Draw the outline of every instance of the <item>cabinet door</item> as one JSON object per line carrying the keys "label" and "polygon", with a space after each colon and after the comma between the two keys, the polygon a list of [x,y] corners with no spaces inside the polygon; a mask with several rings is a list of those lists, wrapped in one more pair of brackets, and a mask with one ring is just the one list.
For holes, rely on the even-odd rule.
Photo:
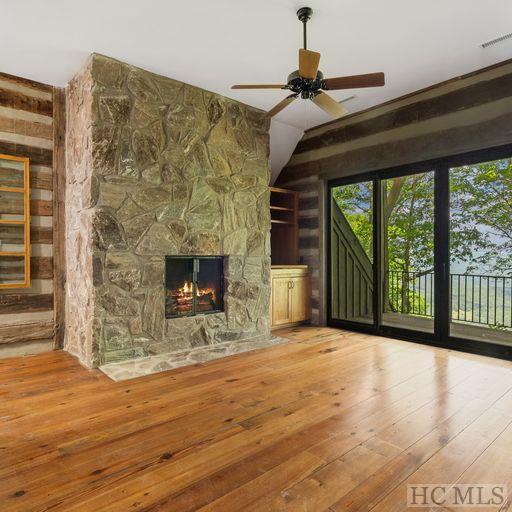
{"label": "cabinet door", "polygon": [[304,321],[309,319],[309,277],[298,277],[292,278],[291,301],[291,322],[297,322]]}
{"label": "cabinet door", "polygon": [[281,278],[276,277],[272,279],[272,326],[291,323],[291,315],[290,294],[291,290],[290,279],[285,277]]}

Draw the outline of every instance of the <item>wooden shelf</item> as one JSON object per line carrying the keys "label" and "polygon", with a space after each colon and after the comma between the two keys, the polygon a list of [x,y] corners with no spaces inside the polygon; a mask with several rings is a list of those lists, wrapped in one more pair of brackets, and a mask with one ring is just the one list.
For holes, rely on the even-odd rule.
{"label": "wooden shelf", "polygon": [[298,193],[295,191],[271,187],[270,189],[271,231],[271,262],[275,265],[292,265],[298,263]]}
{"label": "wooden shelf", "polygon": [[276,211],[281,211],[292,212],[295,210],[292,208],[278,206],[274,206],[272,205],[271,204],[270,209]]}
{"label": "wooden shelf", "polygon": [[24,257],[26,256],[25,252],[1,252],[0,250],[0,257],[12,257],[10,256]]}
{"label": "wooden shelf", "polygon": [[289,225],[293,226],[295,223],[290,221],[286,221],[275,219],[271,219],[271,223],[274,224]]}
{"label": "wooden shelf", "polygon": [[293,195],[297,194],[297,192],[292,190],[279,188],[277,187],[271,187],[271,192],[276,193],[289,195]]}

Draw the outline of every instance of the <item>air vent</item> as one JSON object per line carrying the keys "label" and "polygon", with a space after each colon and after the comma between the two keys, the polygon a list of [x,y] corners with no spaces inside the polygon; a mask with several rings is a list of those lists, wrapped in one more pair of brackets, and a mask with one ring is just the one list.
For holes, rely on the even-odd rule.
{"label": "air vent", "polygon": [[512,39],[512,33],[508,33],[495,39],[485,42],[480,46],[483,48],[487,48],[503,42],[507,40]]}
{"label": "air vent", "polygon": [[338,101],[338,103],[342,103],[347,102],[351,100],[356,98],[356,96],[354,95],[352,95],[348,97]]}

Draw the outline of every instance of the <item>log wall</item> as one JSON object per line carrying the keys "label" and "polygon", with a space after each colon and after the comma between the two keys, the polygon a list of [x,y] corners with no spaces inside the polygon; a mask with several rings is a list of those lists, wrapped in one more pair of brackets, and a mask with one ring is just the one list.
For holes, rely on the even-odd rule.
{"label": "log wall", "polygon": [[58,342],[55,337],[56,317],[61,309],[61,303],[55,304],[55,298],[59,294],[55,287],[55,280],[64,269],[56,265],[55,257],[59,244],[56,213],[57,197],[63,195],[63,191],[58,192],[54,189],[59,186],[54,163],[54,132],[63,132],[62,126],[54,124],[54,107],[65,108],[61,100],[54,102],[54,96],[60,94],[50,86],[5,74],[0,73],[0,153],[30,158],[31,254],[31,285],[30,289],[10,290],[0,290],[0,356],[22,354],[26,352],[33,352],[52,349]]}

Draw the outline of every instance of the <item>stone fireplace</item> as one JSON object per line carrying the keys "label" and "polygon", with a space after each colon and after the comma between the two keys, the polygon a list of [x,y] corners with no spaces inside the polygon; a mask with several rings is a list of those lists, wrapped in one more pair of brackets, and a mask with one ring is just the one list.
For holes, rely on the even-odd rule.
{"label": "stone fireplace", "polygon": [[[195,87],[163,77],[100,55],[92,55],[83,69],[70,83],[67,95],[67,157],[66,212],[67,291],[65,348],[88,366],[216,344],[262,338],[269,335],[270,260],[269,255],[270,216],[269,211],[268,120],[261,111]],[[195,314],[170,315],[166,308],[168,256],[187,256],[189,261],[210,255],[221,256],[222,268],[222,308],[213,283],[203,282],[202,270],[215,263],[199,263],[195,278],[182,293],[189,298],[208,290],[194,303]]]}

